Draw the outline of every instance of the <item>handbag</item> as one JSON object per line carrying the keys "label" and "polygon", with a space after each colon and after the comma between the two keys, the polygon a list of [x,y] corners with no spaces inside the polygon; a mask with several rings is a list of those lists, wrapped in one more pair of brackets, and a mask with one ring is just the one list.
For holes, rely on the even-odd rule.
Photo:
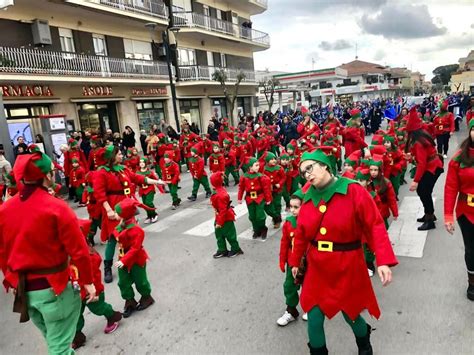
{"label": "handbag", "polygon": [[[307,255],[311,246],[315,244],[314,242],[316,241],[316,237],[310,241],[310,244],[300,260],[300,264],[298,268],[298,270],[295,277],[294,278],[294,283],[298,285],[302,285],[304,280],[305,275],[307,270]],[[322,216],[316,229],[317,232],[320,228],[325,215],[325,212]],[[326,206],[328,205],[327,203]]]}

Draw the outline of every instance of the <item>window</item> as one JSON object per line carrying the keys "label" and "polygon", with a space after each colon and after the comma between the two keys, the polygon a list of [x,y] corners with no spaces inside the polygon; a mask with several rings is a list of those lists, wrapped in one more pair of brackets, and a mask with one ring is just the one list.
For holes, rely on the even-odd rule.
{"label": "window", "polygon": [[140,130],[144,129],[145,130],[149,130],[154,124],[159,125],[165,120],[165,113],[164,108],[163,101],[151,101],[147,102],[137,102],[136,104],[138,115],[139,122],[139,126]]}
{"label": "window", "polygon": [[213,53],[209,51],[207,51],[207,62],[208,66],[213,67],[214,65],[214,60]]}
{"label": "window", "polygon": [[124,39],[124,43],[125,55],[126,58],[135,59],[148,60],[152,60],[152,50],[151,43],[149,42],[140,41],[128,39]]}
{"label": "window", "polygon": [[106,45],[105,36],[103,35],[97,34],[93,34],[92,36],[93,40],[94,50],[96,55],[101,56],[107,56],[107,52]]}
{"label": "window", "polygon": [[59,28],[59,34],[60,38],[61,50],[65,52],[75,52],[74,42],[73,38],[72,31],[71,29]]}
{"label": "window", "polygon": [[227,66],[226,59],[226,55],[224,53],[220,53],[221,62],[221,66],[222,68],[226,68]]}
{"label": "window", "polygon": [[179,48],[178,51],[178,55],[179,65],[185,66],[189,66],[196,65],[196,55],[194,50],[193,49]]}

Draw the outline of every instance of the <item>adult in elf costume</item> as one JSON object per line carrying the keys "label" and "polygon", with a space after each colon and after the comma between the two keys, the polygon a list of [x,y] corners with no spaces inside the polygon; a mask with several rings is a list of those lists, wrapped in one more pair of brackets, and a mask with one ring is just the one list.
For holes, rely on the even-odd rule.
{"label": "adult in elf costume", "polygon": [[460,148],[453,157],[449,164],[444,193],[444,211],[445,227],[450,234],[454,234],[454,210],[456,210],[456,216],[463,238],[465,249],[465,262],[468,274],[468,281],[467,298],[474,302],[474,120],[469,121],[469,135],[463,142]]}
{"label": "adult in elf costume", "polygon": [[244,165],[246,173],[240,177],[238,193],[238,203],[241,204],[245,192],[245,199],[249,214],[249,219],[252,224],[253,230],[253,240],[260,236],[264,242],[267,236],[268,229],[265,225],[266,216],[264,207],[272,202],[270,178],[259,172],[260,167],[257,158],[247,158],[247,159]]}
{"label": "adult in elf costume", "polygon": [[74,189],[75,194],[76,198],[79,202],[79,206],[85,206],[83,199],[83,194],[85,186],[85,173],[84,169],[80,166],[79,162],[76,158],[72,158],[72,169],[70,170],[69,187]]}
{"label": "adult in elf costume", "polygon": [[[111,305],[105,301],[105,297],[104,286],[102,282],[101,272],[100,268],[102,261],[100,254],[91,246],[89,246],[90,263],[93,275],[93,281],[98,297],[97,301],[89,303],[86,302],[86,294],[81,276],[76,266],[72,264],[70,265],[71,277],[73,284],[76,283],[81,287],[81,300],[82,298],[81,312],[77,323],[75,336],[72,343],[72,348],[76,349],[85,345],[86,337],[82,331],[85,324],[83,313],[84,313],[86,306],[92,314],[99,316],[104,316],[108,320],[104,329],[104,333],[109,334],[113,332],[118,328],[122,315],[120,312],[115,311]],[[91,220],[79,220],[79,224],[84,237],[88,238],[91,225]]]}
{"label": "adult in elf costume", "polygon": [[[52,186],[54,179],[52,160],[40,151],[31,154],[18,156],[14,168],[14,173],[21,185],[20,192],[0,207],[0,268],[4,275],[3,283],[7,291],[12,288],[15,293],[14,312],[21,313],[20,322],[26,322],[31,318],[44,337],[50,354],[75,354],[70,346],[74,336],[79,315],[81,302],[79,293],[75,291],[70,283],[68,266],[70,261],[76,266],[84,281],[84,288],[88,296],[88,302],[93,302],[97,300],[95,288],[93,282],[88,247],[79,227],[74,211],[63,201],[48,194],[48,187]],[[25,211],[28,211],[28,218],[25,218]],[[42,233],[37,233],[39,225]]]}
{"label": "adult in elf costume", "polygon": [[[280,270],[286,274],[283,289],[287,307],[285,313],[277,320],[277,324],[281,326],[285,326],[298,318],[299,314],[297,307],[299,300],[298,292],[300,288],[300,285],[295,283],[291,268],[288,264],[288,261],[291,256],[297,229],[297,219],[302,202],[303,195],[300,189],[295,194],[291,196],[290,205],[290,214],[285,221],[282,230],[282,236],[280,244],[279,261]],[[307,320],[307,314],[303,314],[303,320]]]}
{"label": "adult in elf costume", "polygon": [[224,156],[221,152],[221,151],[220,147],[218,143],[214,143],[213,145],[212,143],[212,154],[210,154],[209,159],[209,168],[212,174],[213,173],[218,172],[222,172],[222,174],[225,170],[225,160]]}
{"label": "adult in elf costume", "polygon": [[334,113],[331,108],[324,123],[323,124],[323,129],[325,132],[329,130],[334,132],[336,136],[340,134],[339,133],[343,128],[343,127],[339,120],[335,117]]}
{"label": "adult in elf costume", "polygon": [[[215,212],[215,233],[217,241],[217,251],[213,256],[214,258],[229,257],[235,257],[244,253],[241,249],[237,240],[237,235],[235,225],[235,213],[231,205],[230,197],[223,185],[224,176],[223,172],[216,172],[211,175],[210,180],[214,191],[210,200]],[[226,241],[230,244],[230,251],[228,251]]]}
{"label": "adult in elf costume", "polygon": [[225,166],[225,178],[224,182],[227,187],[229,184],[229,174],[234,178],[234,185],[237,185],[239,181],[239,174],[237,162],[236,150],[232,149],[231,140],[224,139],[223,143],[223,147]]}
{"label": "adult in elf costume", "polygon": [[446,98],[442,103],[440,107],[440,111],[436,115],[433,120],[435,131],[435,135],[437,143],[437,150],[439,154],[443,154],[445,159],[447,158],[447,154],[449,147],[449,141],[452,134],[453,136],[455,129],[454,117],[453,113],[448,111],[448,106],[449,102]]}
{"label": "adult in elf costume", "polygon": [[353,152],[367,147],[367,144],[365,142],[365,131],[363,127],[361,127],[361,111],[358,109],[354,109],[350,111],[351,119],[347,123],[345,128],[343,132],[343,136],[345,152],[345,156],[347,157]]}
{"label": "adult in elf costume", "polygon": [[[118,285],[120,289],[121,295],[125,302],[123,317],[127,318],[136,310],[141,311],[149,307],[155,302],[151,294],[151,286],[148,280],[146,270],[146,263],[148,255],[143,246],[145,234],[144,230],[137,224],[135,217],[137,206],[147,209],[149,208],[141,204],[134,199],[126,198],[118,203],[115,207],[115,211],[121,219],[121,223],[115,227],[114,237],[119,244],[119,259],[114,265],[119,269],[118,274],[119,278]],[[136,302],[133,287],[131,286],[135,284],[136,289],[141,296],[139,303]]]}
{"label": "adult in elf costume", "polygon": [[286,175],[282,166],[277,163],[277,159],[275,155],[268,151],[264,161],[266,162],[263,173],[270,179],[270,181],[272,192],[272,203],[268,205],[265,205],[265,211],[268,215],[272,217],[274,226],[275,229],[279,228],[282,221],[281,214],[281,207],[282,194],[286,180]]}
{"label": "adult in elf costume", "polygon": [[113,279],[111,270],[116,244],[115,238],[111,238],[114,228],[119,224],[120,220],[114,209],[119,202],[129,197],[133,196],[134,185],[152,184],[153,185],[164,184],[163,181],[152,179],[142,175],[138,175],[122,165],[123,155],[119,149],[113,145],[105,147],[104,158],[106,163],[94,174],[93,187],[97,203],[103,207],[101,231],[101,237],[102,241],[107,241],[107,245],[104,257],[104,281],[109,284]]}
{"label": "adult in elf costume", "polygon": [[311,118],[310,114],[306,113],[304,116],[303,121],[299,123],[297,127],[297,131],[300,136],[300,138],[305,138],[314,133],[318,138],[321,134],[321,132],[319,127]]}
{"label": "adult in elf costume", "polygon": [[413,107],[410,111],[409,117],[406,128],[408,135],[407,143],[405,149],[405,153],[409,153],[416,164],[416,171],[412,182],[409,188],[410,191],[416,191],[424,207],[424,216],[416,220],[423,224],[417,229],[422,231],[427,230],[434,229],[436,218],[434,214],[434,206],[432,196],[435,183],[443,171],[443,163],[436,152],[435,143],[433,139],[426,131],[422,130],[422,123],[416,111],[416,107]]}
{"label": "adult in elf costume", "polygon": [[352,329],[355,335],[360,354],[373,354],[370,342],[370,327],[360,314],[366,308],[373,317],[379,318],[380,312],[366,267],[362,247],[362,242],[367,242],[371,250],[375,251],[379,275],[384,286],[391,282],[392,276],[390,267],[397,264],[383,221],[372,198],[366,190],[355,181],[344,178],[335,178],[334,159],[325,155],[320,149],[310,153],[303,154],[300,165],[300,172],[309,183],[303,188],[304,198],[297,221],[298,227],[292,254],[289,263],[295,277],[303,255],[306,251],[307,270],[304,279],[300,300],[303,310],[308,313],[308,321],[309,347],[312,354],[328,354],[324,333],[324,317],[331,318],[341,311],[346,321]]}
{"label": "adult in elf costume", "polygon": [[204,161],[202,157],[198,156],[198,151],[194,146],[191,150],[191,155],[188,160],[188,167],[191,174],[193,178],[193,186],[191,194],[187,199],[191,201],[196,201],[197,197],[197,193],[199,189],[200,185],[202,185],[206,192],[206,198],[209,198],[211,195],[211,191],[207,174],[204,165]]}
{"label": "adult in elf costume", "polygon": [[[154,204],[154,199],[156,190],[154,185],[143,184],[139,185],[139,189],[138,191],[139,195],[142,199],[143,204],[150,208],[146,210],[147,218],[144,223],[147,224],[152,223],[156,223],[158,219]],[[139,165],[139,169],[137,172],[138,175],[142,175],[148,178],[157,180],[158,178],[155,173],[148,168],[149,164],[148,158],[144,157],[140,159]]]}
{"label": "adult in elf costume", "polygon": [[173,160],[174,156],[173,151],[165,152],[163,160],[161,164],[161,169],[163,177],[164,182],[168,185],[169,190],[172,200],[172,210],[176,209],[180,205],[181,201],[178,195],[178,186],[180,179],[180,168],[177,162]]}

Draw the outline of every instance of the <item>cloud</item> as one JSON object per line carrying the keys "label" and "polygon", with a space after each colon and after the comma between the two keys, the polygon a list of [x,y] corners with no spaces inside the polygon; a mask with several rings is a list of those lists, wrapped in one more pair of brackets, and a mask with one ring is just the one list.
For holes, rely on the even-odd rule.
{"label": "cloud", "polygon": [[333,51],[342,50],[350,48],[352,48],[352,44],[348,41],[343,39],[339,39],[332,42],[324,41],[322,41],[318,46],[319,48],[326,51]]}
{"label": "cloud", "polygon": [[379,61],[383,60],[386,56],[387,54],[384,49],[379,49],[375,52],[374,59],[374,60]]}
{"label": "cloud", "polygon": [[438,27],[431,16],[426,5],[419,5],[400,4],[396,5],[385,5],[373,17],[366,14],[362,16],[359,22],[359,26],[367,33],[375,35],[381,35],[389,39],[406,39],[423,38],[437,36],[445,34],[448,30],[444,27]]}
{"label": "cloud", "polygon": [[473,35],[465,32],[460,35],[459,34],[453,35],[447,35],[425,47],[421,47],[417,52],[422,58],[424,54],[431,54],[434,52],[439,52],[440,50],[459,49],[465,49],[466,53],[468,53],[474,42],[473,39]]}

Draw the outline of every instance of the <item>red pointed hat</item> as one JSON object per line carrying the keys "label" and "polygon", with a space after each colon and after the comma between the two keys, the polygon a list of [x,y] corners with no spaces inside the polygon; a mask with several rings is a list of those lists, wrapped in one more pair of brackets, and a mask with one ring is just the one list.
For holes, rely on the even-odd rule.
{"label": "red pointed hat", "polygon": [[405,128],[407,132],[412,132],[418,130],[422,128],[422,121],[417,112],[416,106],[415,106],[410,109],[408,120]]}
{"label": "red pointed hat", "polygon": [[210,180],[212,187],[216,188],[224,186],[223,185],[224,180],[224,176],[223,172],[219,171],[214,173],[213,173],[210,178]]}
{"label": "red pointed hat", "polygon": [[92,221],[88,219],[79,219],[78,222],[79,222],[79,226],[84,237],[87,237],[90,231],[91,225],[92,225]]}
{"label": "red pointed hat", "polygon": [[40,152],[36,152],[31,154],[19,155],[16,160],[13,169],[15,176],[16,180],[19,181],[23,180],[28,181],[35,181],[43,179],[46,175],[48,173],[53,170],[53,165],[51,159],[46,155]]}
{"label": "red pointed hat", "polygon": [[115,211],[119,216],[125,220],[128,220],[134,217],[136,213],[138,207],[151,211],[156,209],[155,208],[151,208],[145,205],[134,199],[129,198],[123,199],[125,200],[120,201],[120,203],[115,206]]}

